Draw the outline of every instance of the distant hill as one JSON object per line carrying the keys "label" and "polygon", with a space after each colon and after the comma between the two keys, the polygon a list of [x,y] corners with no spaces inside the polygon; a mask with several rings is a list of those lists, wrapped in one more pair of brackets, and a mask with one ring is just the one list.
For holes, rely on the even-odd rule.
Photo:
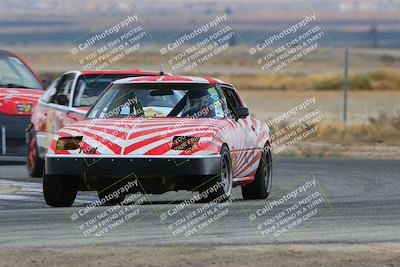
{"label": "distant hill", "polygon": [[375,45],[373,40],[377,39],[379,47],[400,47],[400,2],[396,0],[255,0],[239,0],[235,1],[225,0],[204,0],[196,1],[174,0],[164,1],[110,0],[34,0],[14,1],[0,0],[0,44],[33,44],[48,43],[53,44],[68,43],[108,22],[133,13],[137,13],[141,21],[145,23],[149,32],[156,41],[164,40],[199,20],[204,21],[216,14],[227,14],[231,25],[237,30],[245,43],[267,32],[273,32],[278,27],[287,21],[299,19],[308,14],[315,13],[333,40],[335,46],[348,46],[367,47]]}

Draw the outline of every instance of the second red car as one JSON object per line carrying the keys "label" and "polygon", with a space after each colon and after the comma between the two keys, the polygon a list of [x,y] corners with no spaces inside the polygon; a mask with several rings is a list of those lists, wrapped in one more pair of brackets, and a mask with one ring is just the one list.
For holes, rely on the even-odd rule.
{"label": "second red car", "polygon": [[53,82],[39,100],[32,113],[31,121],[28,128],[28,145],[27,164],[28,172],[31,177],[41,177],[43,169],[43,158],[53,134],[61,128],[84,118],[87,111],[101,93],[112,81],[127,77],[150,76],[160,75],[158,72],[147,72],[136,70],[124,71],[71,71],[65,73]]}

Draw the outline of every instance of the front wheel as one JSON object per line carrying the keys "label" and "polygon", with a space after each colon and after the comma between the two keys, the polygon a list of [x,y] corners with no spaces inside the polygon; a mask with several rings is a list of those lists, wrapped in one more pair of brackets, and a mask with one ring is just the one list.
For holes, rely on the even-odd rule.
{"label": "front wheel", "polygon": [[74,202],[77,194],[78,188],[78,181],[77,177],[72,176],[54,175],[49,175],[43,174],[43,189],[44,197],[46,202],[49,206],[58,207],[70,207]]}
{"label": "front wheel", "polygon": [[44,166],[44,161],[43,159],[39,157],[39,153],[37,143],[36,134],[34,130],[30,130],[28,133],[28,141],[27,162],[27,169],[29,176],[36,178],[41,177],[42,177],[43,170]]}
{"label": "front wheel", "polygon": [[205,187],[201,193],[205,199],[206,202],[216,201],[217,202],[222,202],[227,201],[230,197],[232,193],[233,185],[233,177],[232,164],[229,149],[224,145],[221,149],[220,172],[219,174],[206,183]]}
{"label": "front wheel", "polygon": [[250,184],[242,186],[242,195],[245,200],[254,199],[266,199],[270,193],[271,189],[272,181],[272,157],[270,149],[266,146],[263,151],[261,156],[259,165],[255,175],[255,180]]}

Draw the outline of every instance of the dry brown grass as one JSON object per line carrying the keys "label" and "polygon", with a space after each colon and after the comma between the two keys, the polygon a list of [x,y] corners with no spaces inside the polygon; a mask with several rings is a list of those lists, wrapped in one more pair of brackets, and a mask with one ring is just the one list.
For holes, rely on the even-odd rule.
{"label": "dry brown grass", "polygon": [[[316,74],[277,74],[273,75],[267,74],[254,74],[232,75],[217,75],[218,78],[231,83],[241,90],[270,91],[329,91],[342,90],[343,86],[343,75],[334,73],[320,73]],[[352,91],[400,91],[400,72],[388,71],[376,71],[378,72],[354,73],[350,74],[349,81],[349,86]],[[54,79],[59,76],[62,72],[42,72],[41,77],[45,79]]]}
{"label": "dry brown grass", "polygon": [[[280,152],[280,156],[324,157],[363,158],[400,159],[400,113],[389,115],[382,113],[377,117],[370,117],[368,123],[347,125],[336,123],[328,123],[324,122],[307,126],[307,130],[314,128],[318,129],[315,133],[295,144]],[[272,132],[277,132],[281,129],[287,126],[287,122],[273,126]]]}
{"label": "dry brown grass", "polygon": [[[305,125],[307,129],[303,131],[309,130],[313,128],[317,128],[317,131],[306,139],[296,145],[305,153],[310,153],[304,145],[308,143],[318,143],[333,144],[347,146],[372,145],[400,146],[400,113],[390,116],[382,112],[378,117],[370,117],[368,123],[347,125],[336,123],[331,123],[321,122],[317,124]],[[285,128],[288,124],[285,122],[272,126],[272,132],[277,132],[281,129]]]}
{"label": "dry brown grass", "polygon": [[375,144],[400,145],[400,113],[392,115],[387,115],[386,113],[382,113],[377,117],[370,117],[368,123],[357,125],[347,125],[334,123],[330,124],[321,124],[318,128],[318,132],[315,137],[318,140],[338,143],[347,144]]}
{"label": "dry brown grass", "polygon": [[[269,90],[300,91],[305,91],[314,90],[319,91],[338,90],[342,90],[343,86],[343,74],[339,73],[317,73],[315,74],[277,74],[273,75],[267,74],[254,74],[232,75],[220,75],[219,78],[229,81],[238,87],[244,90]],[[380,91],[396,91],[400,90],[400,72],[390,71],[377,71],[373,72],[350,73],[349,78],[349,86],[351,90]]]}
{"label": "dry brown grass", "polygon": [[[312,128],[317,127],[317,132],[309,137],[308,141],[325,142],[346,145],[378,144],[393,145],[400,145],[400,112],[390,115],[382,113],[377,117],[370,117],[368,123],[346,125],[342,123],[329,123],[323,122],[306,126],[307,130]],[[273,125],[272,131],[276,132],[287,126],[287,123],[282,123],[277,125]]]}

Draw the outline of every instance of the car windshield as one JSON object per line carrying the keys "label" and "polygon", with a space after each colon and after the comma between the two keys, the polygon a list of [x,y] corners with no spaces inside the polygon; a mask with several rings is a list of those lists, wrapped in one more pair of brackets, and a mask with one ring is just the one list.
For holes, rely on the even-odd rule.
{"label": "car windshield", "polygon": [[204,118],[225,118],[224,110],[226,110],[226,104],[225,99],[220,93],[216,86],[208,84],[181,84],[177,83],[165,84],[150,83],[148,84],[114,84],[104,93],[88,113],[87,118],[110,118],[137,117],[181,117]]}
{"label": "car windshield", "polygon": [[85,107],[91,106],[102,92],[112,81],[129,77],[135,77],[139,75],[125,74],[104,74],[100,75],[90,74],[91,75],[85,74],[87,75],[81,75],[78,79],[74,96],[73,103],[73,107]]}
{"label": "car windshield", "polygon": [[0,87],[11,88],[22,88],[41,89],[42,87],[32,73],[26,66],[23,62],[16,57],[7,55],[0,54]]}

